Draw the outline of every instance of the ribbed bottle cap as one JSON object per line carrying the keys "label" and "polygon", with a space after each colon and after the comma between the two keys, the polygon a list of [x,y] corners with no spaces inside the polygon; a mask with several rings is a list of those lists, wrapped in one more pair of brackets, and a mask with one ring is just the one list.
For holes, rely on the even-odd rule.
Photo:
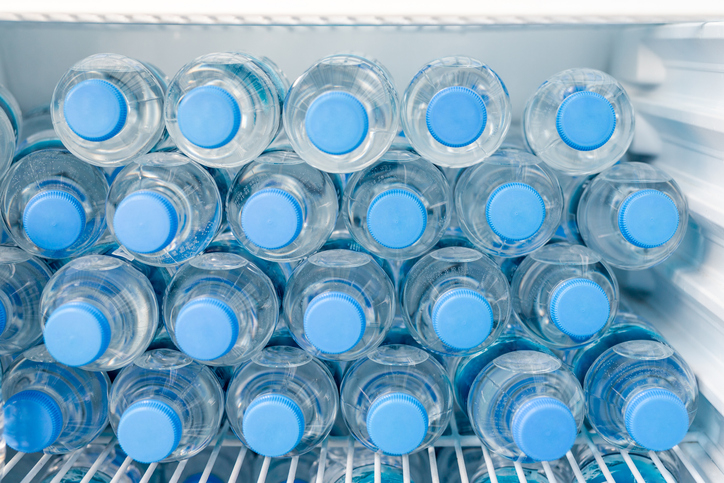
{"label": "ribbed bottle cap", "polygon": [[198,360],[207,361],[217,359],[225,355],[233,348],[237,341],[239,330],[239,322],[233,309],[226,303],[214,297],[201,297],[190,301],[181,308],[176,319],[175,336],[180,349],[188,355]]}
{"label": "ribbed bottle cap", "polygon": [[627,431],[637,444],[649,450],[658,451],[663,451],[671,449],[682,441],[689,428],[689,418],[686,406],[677,395],[668,390],[660,388],[650,388],[636,394],[627,402],[625,410],[625,422]]}
{"label": "ribbed bottle cap", "polygon": [[182,135],[191,143],[204,149],[217,149],[227,144],[237,135],[241,122],[241,113],[238,103],[229,92],[218,86],[207,85],[194,88],[184,95],[179,103],[176,114],[178,125]]}
{"label": "ribbed bottle cap", "polygon": [[308,305],[305,311],[304,320],[305,335],[309,342],[322,352],[329,354],[339,354],[351,350],[361,339],[366,329],[366,320],[364,312],[359,302],[346,293],[333,291],[320,294],[314,297]]}
{"label": "ribbed bottle cap", "polygon": [[415,193],[405,189],[391,189],[381,193],[374,198],[370,204],[367,213],[367,227],[370,234],[376,241],[387,248],[398,249],[406,248],[417,242],[423,235],[427,225],[427,211],[423,202]]}
{"label": "ribbed bottle cap", "polygon": [[435,301],[432,312],[432,320],[434,331],[443,343],[455,349],[466,350],[482,344],[489,335],[492,329],[494,320],[492,308],[484,296],[478,292],[464,288],[456,288],[446,292]]}
{"label": "ribbed bottle cap", "polygon": [[259,455],[271,457],[278,457],[290,452],[298,445],[303,436],[305,428],[305,420],[302,410],[296,402],[287,396],[274,394],[259,396],[253,400],[244,413],[242,421],[242,433],[249,447]]}
{"label": "ribbed bottle cap", "polygon": [[501,185],[492,192],[488,199],[486,206],[486,219],[493,232],[502,239],[510,241],[519,241],[532,237],[540,229],[544,222],[546,214],[545,204],[540,194],[532,186],[518,182],[512,182]]}
{"label": "ribbed bottle cap", "polygon": [[551,320],[560,331],[572,338],[584,339],[590,337],[602,329],[607,322],[610,314],[610,302],[603,288],[591,279],[576,278],[566,280],[559,284],[554,290],[550,303],[549,311]]}
{"label": "ribbed bottle cap", "polygon": [[426,122],[428,130],[434,139],[445,146],[457,148],[469,145],[476,141],[482,134],[487,122],[487,112],[485,103],[481,96],[470,88],[459,86],[451,86],[438,91],[429,102],[426,112]]}
{"label": "ribbed bottle cap", "polygon": [[571,448],[576,438],[578,431],[575,419],[569,408],[559,400],[546,396],[541,396],[530,399],[522,404],[514,413],[511,427],[514,440],[519,449],[530,458],[539,461],[551,461],[563,457]]}
{"label": "ribbed bottle cap", "polygon": [[8,445],[17,451],[28,453],[38,452],[53,444],[58,438],[62,430],[63,424],[63,417],[61,409],[57,402],[46,393],[36,390],[26,390],[17,393],[10,397],[5,404],[4,412],[5,428],[4,436]]}
{"label": "ribbed bottle cap", "polygon": [[101,357],[108,347],[111,337],[111,329],[109,321],[99,309],[87,302],[70,302],[60,306],[52,312],[45,325],[43,333],[45,345],[50,355],[60,363],[74,367],[82,366],[90,363]]}
{"label": "ribbed bottle cap", "polygon": [[125,410],[121,416],[118,426],[117,433],[118,440],[124,452],[136,461],[143,463],[157,462],[166,458],[175,450],[179,443],[183,432],[183,424],[177,412],[166,403],[151,399],[147,399],[134,403]]}
{"label": "ribbed bottle cap", "polygon": [[45,250],[62,250],[74,245],[82,235],[86,222],[85,212],[82,203],[74,196],[66,192],[58,190],[48,190],[39,193],[32,197],[26,205],[23,214],[23,229],[28,238],[38,247]]}
{"label": "ribbed bottle cap", "polygon": [[63,114],[68,127],[77,135],[87,141],[100,142],[111,138],[119,133],[126,123],[128,107],[127,102],[121,91],[110,82],[100,79],[88,79],[77,84],[67,93],[64,101]]}
{"label": "ribbed bottle cap", "polygon": [[566,144],[574,149],[581,151],[590,151],[601,147],[612,137],[616,124],[616,119],[614,107],[606,98],[597,93],[589,91],[579,91],[567,96],[558,108],[556,120],[556,127],[559,135]]}
{"label": "ribbed bottle cap", "polygon": [[368,116],[364,105],[353,95],[343,91],[330,91],[322,94],[312,101],[305,115],[305,129],[308,137],[312,144],[322,152],[333,155],[343,155],[353,151],[362,144],[368,133],[369,125]]}
{"label": "ribbed bottle cap", "polygon": [[146,190],[141,190],[130,194],[123,199],[118,206],[114,215],[113,222],[114,232],[120,243],[132,252],[144,254],[157,252],[169,245],[175,236],[178,228],[178,214],[171,201],[163,195],[154,191]]}
{"label": "ribbed bottle cap", "polygon": [[667,194],[655,189],[644,189],[636,192],[628,196],[620,206],[618,216],[618,222],[621,233],[628,242],[640,248],[653,248],[663,245],[673,237],[677,230],[679,223],[679,215],[676,204]]}
{"label": "ribbed bottle cap", "polygon": [[279,249],[288,246],[299,236],[304,223],[302,208],[296,198],[286,191],[274,188],[267,188],[259,191],[250,196],[244,204],[241,213],[241,226],[246,237],[253,243],[261,248],[269,250]]}
{"label": "ribbed bottle cap", "polygon": [[429,421],[426,409],[418,399],[408,394],[399,392],[393,392],[378,397],[372,404],[368,411],[366,419],[366,427],[372,441],[380,450],[387,454],[394,455],[401,455],[411,453],[423,442],[427,433]]}

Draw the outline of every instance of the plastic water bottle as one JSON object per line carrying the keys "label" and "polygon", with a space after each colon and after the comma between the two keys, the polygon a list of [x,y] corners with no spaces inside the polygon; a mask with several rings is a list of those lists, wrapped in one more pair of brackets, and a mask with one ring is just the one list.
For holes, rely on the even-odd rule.
{"label": "plastic water bottle", "polygon": [[292,84],[284,108],[284,123],[287,134],[294,149],[307,163],[321,170],[336,173],[347,173],[360,170],[375,162],[390,147],[398,132],[399,121],[397,92],[389,72],[377,62],[355,55],[339,55],[324,57],[306,71]]}
{"label": "plastic water bottle", "polygon": [[423,350],[405,345],[387,345],[378,348],[348,368],[340,389],[342,412],[348,427],[356,439],[369,449],[391,455],[408,454],[432,445],[447,427],[453,413],[453,402],[452,387],[443,367],[429,354]]}
{"label": "plastic water bottle", "polygon": [[582,425],[585,411],[584,395],[580,385],[570,370],[556,357],[547,353],[534,350],[516,350],[499,356],[481,370],[470,388],[467,406],[469,417],[475,432],[485,445],[494,452],[509,459],[519,459],[526,462],[555,460],[564,456],[571,448]]}
{"label": "plastic water bottle", "polygon": [[378,162],[355,174],[348,180],[345,190],[341,213],[347,228],[356,241],[370,252],[381,257],[400,260],[412,258],[422,255],[435,245],[442,236],[448,226],[452,209],[451,190],[443,173],[437,167],[409,150],[387,151]]}
{"label": "plastic water bottle", "polygon": [[534,336],[550,347],[557,348],[580,346],[597,338],[605,332],[615,318],[618,306],[619,290],[616,278],[612,270],[596,252],[583,246],[560,242],[546,246],[529,255],[515,272],[511,285],[513,308],[521,320]]}
{"label": "plastic water bottle", "polygon": [[318,357],[333,360],[355,360],[370,352],[380,345],[393,321],[396,303],[394,286],[380,265],[369,254],[347,250],[327,250],[313,255],[299,265],[295,270],[287,284],[283,305],[290,331],[300,347]]}
{"label": "plastic water bottle", "polygon": [[108,193],[108,185],[101,171],[66,152],[47,150],[32,153],[13,165],[2,183],[2,216],[12,236],[19,247],[34,255],[54,259],[76,256],[94,245],[106,230],[105,213],[105,200]]}
{"label": "plastic water bottle", "polygon": [[101,166],[125,165],[131,158],[148,153],[160,139],[164,131],[163,114],[163,102],[164,92],[162,80],[142,62],[117,54],[95,54],[78,62],[67,71],[55,87],[51,104],[51,112],[56,132],[68,150],[89,163]]}
{"label": "plastic water bottle", "polygon": [[411,81],[403,96],[401,112],[402,129],[412,145],[419,154],[438,165],[457,168],[477,164],[495,152],[501,144],[510,125],[512,115],[510,100],[506,87],[498,75],[486,65],[469,57],[455,56],[433,60],[423,67]]}
{"label": "plastic water bottle", "polygon": [[176,461],[189,458],[199,453],[210,443],[217,433],[222,419],[224,395],[217,378],[208,367],[194,362],[182,353],[167,349],[159,349],[147,352],[121,371],[113,383],[110,400],[111,424],[125,453],[141,463]]}
{"label": "plastic water bottle", "polygon": [[137,158],[116,177],[109,193],[106,208],[110,232],[134,257],[146,264],[158,266],[181,264],[200,254],[211,243],[220,225],[223,210],[220,195],[214,179],[204,168],[178,153],[153,153]]}
{"label": "plastic water bottle", "polygon": [[[59,483],[81,483],[105,449],[105,445],[99,444],[92,444],[80,450],[80,454],[75,453],[68,455],[57,456],[50,460],[44,473],[39,480],[42,483],[51,483],[71,458],[75,458]],[[114,445],[97,468],[90,481],[94,483],[109,483],[119,471],[126,457],[118,445]],[[126,466],[117,483],[139,483],[142,477],[142,473],[137,466],[132,463]]]}
{"label": "plastic water bottle", "polygon": [[[672,451],[657,452],[657,456],[668,474],[669,480],[665,478],[647,453],[629,447],[629,455],[634,465],[641,475],[644,481],[648,483],[666,483],[670,481],[679,482],[679,470],[678,459]],[[615,482],[635,483],[636,479],[619,450],[609,445],[597,444],[596,449]],[[584,480],[588,483],[607,483],[606,476],[588,445],[582,444],[574,446],[572,452],[580,467]]]}
{"label": "plastic water bottle", "polygon": [[523,116],[523,126],[526,140],[533,152],[554,169],[572,175],[580,175],[598,173],[616,163],[628,149],[634,135],[634,110],[625,90],[614,78],[601,71],[577,68],[558,73],[543,83],[528,101]]}
{"label": "plastic water bottle", "polygon": [[330,372],[323,363],[298,348],[284,346],[266,347],[252,359],[238,367],[229,386],[226,402],[226,413],[233,431],[244,444],[258,454],[271,457],[301,455],[311,450],[325,439],[332,428],[339,405],[337,387]]}
{"label": "plastic water bottle", "polygon": [[263,155],[239,171],[232,184],[226,203],[226,209],[230,227],[239,241],[248,251],[261,258],[276,261],[288,261],[300,259],[314,253],[322,246],[333,231],[337,218],[339,202],[334,184],[329,175],[306,164],[293,151],[274,151]]}
{"label": "plastic water bottle", "polygon": [[95,439],[107,425],[110,381],[104,372],[90,372],[56,363],[42,344],[24,352],[4,374],[3,390],[5,429],[4,438],[8,445],[15,450],[28,453],[42,451],[49,454],[66,453],[80,449]]}
{"label": "plastic water bottle", "polygon": [[402,310],[409,332],[424,347],[444,355],[466,355],[478,352],[496,340],[507,324],[511,308],[511,302],[507,280],[494,262],[477,250],[461,247],[449,247],[433,251],[421,258],[408,273],[401,294]]}
{"label": "plastic water bottle", "polygon": [[19,105],[14,97],[4,86],[0,85],[0,175],[4,174],[12,162],[16,147],[19,142],[20,131],[23,124],[22,114]]}
{"label": "plastic water bottle", "polygon": [[460,176],[455,186],[454,198],[457,217],[464,234],[476,247],[490,255],[505,257],[518,257],[529,253],[543,246],[554,234],[560,223],[563,204],[561,189],[555,175],[537,157],[523,151],[510,149],[500,151],[489,158],[484,164],[466,169]]}
{"label": "plastic water bottle", "polygon": [[562,230],[564,238],[571,243],[576,244],[584,244],[577,223],[577,212],[581,197],[585,190],[595,178],[595,175],[585,176],[567,176],[561,173],[557,173],[558,179],[563,191],[564,203],[563,213],[560,230]]}
{"label": "plastic water bottle", "polygon": [[66,150],[60,139],[54,129],[50,112],[50,105],[44,105],[33,109],[24,114],[22,128],[19,135],[18,143],[13,160],[15,162],[33,152],[46,149],[61,150]]}
{"label": "plastic water bottle", "polygon": [[[492,479],[480,448],[467,447],[462,449],[463,458],[469,483],[490,483]],[[441,449],[437,457],[438,474],[442,483],[461,483],[460,469],[456,453],[454,448],[447,447]],[[516,483],[520,482],[514,462],[493,453],[490,457],[498,483]],[[521,470],[527,483],[550,483],[542,466],[536,463],[521,463]],[[551,465],[551,470],[556,477],[556,481],[563,482],[571,482],[573,476],[567,463],[555,463]]]}
{"label": "plastic water bottle", "polygon": [[110,371],[126,366],[145,351],[153,339],[157,329],[159,314],[155,293],[148,279],[129,263],[115,257],[96,255],[88,255],[70,262],[54,274],[44,290],[41,305],[44,342],[49,353],[59,362],[66,365],[92,371]]}
{"label": "plastic water bottle", "polygon": [[232,253],[216,252],[202,254],[178,270],[168,288],[163,301],[164,322],[171,339],[187,355],[206,364],[222,366],[235,366],[261,351],[273,334],[279,312],[279,302],[274,286],[269,278],[251,262],[239,255]]}
{"label": "plastic water bottle", "polygon": [[694,374],[684,360],[668,345],[657,341],[645,340],[632,340],[615,345],[599,356],[589,370],[585,379],[585,385],[588,422],[604,440],[617,447],[644,450],[662,451],[670,449],[681,442],[696,414],[698,395],[698,388]]}
{"label": "plastic water bottle", "polygon": [[577,224],[585,244],[596,251],[611,265],[627,270],[638,270],[648,268],[665,260],[681,243],[688,225],[688,213],[687,202],[678,185],[668,174],[648,164],[633,162],[619,164],[605,171],[595,178],[582,194],[577,211]]}

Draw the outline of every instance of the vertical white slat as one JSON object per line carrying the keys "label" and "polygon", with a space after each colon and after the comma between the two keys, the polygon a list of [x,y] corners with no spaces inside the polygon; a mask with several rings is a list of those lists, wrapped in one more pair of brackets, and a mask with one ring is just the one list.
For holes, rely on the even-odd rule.
{"label": "vertical white slat", "polygon": [[627,450],[620,450],[621,455],[632,473],[637,483],[646,483],[630,456]]}
{"label": "vertical white slat", "polygon": [[374,458],[374,483],[381,483],[381,460],[379,452],[376,452]]}
{"label": "vertical white slat", "polygon": [[450,422],[450,427],[454,444],[454,447],[460,475],[461,483],[469,483],[468,477],[460,440],[460,436],[458,431],[457,424],[454,416]]}
{"label": "vertical white slat", "polygon": [[354,462],[355,442],[354,438],[350,436],[348,442],[347,457],[345,473],[345,483],[352,483],[352,475],[354,467]]}
{"label": "vertical white slat", "polygon": [[290,466],[290,467],[287,478],[287,483],[294,483],[296,476],[297,469],[299,460],[299,456],[295,456],[291,459]]}
{"label": "vertical white slat", "polygon": [[519,460],[518,460],[514,462],[514,466],[520,483],[527,483],[527,479],[526,478],[521,464]]}
{"label": "vertical white slat", "polygon": [[242,446],[240,449],[238,454],[230,476],[228,482],[229,483],[236,483],[237,480],[247,452],[247,448]]}
{"label": "vertical white slat", "polygon": [[[431,477],[431,483],[440,483],[438,470],[435,451],[435,448],[432,446],[428,448],[428,456],[430,465]],[[351,482],[346,482],[349,483]]]}
{"label": "vertical white slat", "polygon": [[122,479],[126,472],[128,467],[131,463],[133,461],[131,457],[126,457],[126,458],[121,465],[112,479],[110,483],[117,483]]}
{"label": "vertical white slat", "polygon": [[[189,460],[183,460],[178,463],[178,464],[168,483],[177,483],[179,480],[188,461]],[[112,482],[110,483],[114,483],[116,482]]]}
{"label": "vertical white slat", "polygon": [[257,483],[265,483],[268,471],[270,465],[271,459],[270,457],[264,457],[261,470],[257,480]]}
{"label": "vertical white slat", "polygon": [[654,463],[658,470],[661,474],[664,479],[667,483],[677,483],[669,472],[665,467],[661,461],[658,455],[653,451],[649,451],[649,456]]}
{"label": "vertical white slat", "polygon": [[403,478],[403,483],[410,483],[410,470],[409,457],[407,454],[402,456]]}
{"label": "vertical white slat", "polygon": [[616,483],[605,462],[600,452],[596,446],[593,442],[589,432],[584,427],[582,430],[582,434],[597,463],[605,478],[608,483]]}
{"label": "vertical white slat", "polygon": [[495,472],[495,469],[493,464],[492,459],[488,450],[483,444],[481,447],[483,454],[489,479],[491,483],[498,483],[497,476]]}
{"label": "vertical white slat", "polygon": [[675,453],[678,457],[689,473],[696,482],[697,483],[706,483],[702,476],[698,472],[689,459],[683,452],[678,445],[673,448]]}
{"label": "vertical white slat", "polygon": [[[41,458],[26,475],[20,483],[30,483],[37,474],[45,465],[51,457],[52,455],[48,454],[44,454]],[[115,481],[111,483],[116,483]]]}
{"label": "vertical white slat", "polygon": [[222,427],[217,436],[216,442],[203,471],[201,478],[199,479],[199,483],[206,483],[213,469],[216,460],[222,447],[224,438],[228,430],[229,424],[227,420]]}
{"label": "vertical white slat", "polygon": [[59,483],[61,480],[70,469],[75,462],[82,453],[83,451],[82,449],[74,452],[63,465],[53,478],[50,483]]}
{"label": "vertical white slat", "polygon": [[112,451],[116,443],[116,439],[114,436],[106,446],[96,459],[95,461],[81,481],[80,483],[89,483],[98,470],[105,461],[110,452]]}
{"label": "vertical white slat", "polygon": [[544,471],[549,482],[550,483],[558,483],[554,472],[553,472],[549,462],[548,461],[544,461],[540,464],[542,464]]}
{"label": "vertical white slat", "polygon": [[155,471],[158,466],[158,463],[154,462],[149,465],[140,482],[138,483],[148,483],[152,477]]}
{"label": "vertical white slat", "polygon": [[323,441],[321,448],[316,478],[316,483],[323,483],[324,475],[326,467],[327,450],[328,446],[328,438]]}
{"label": "vertical white slat", "polygon": [[566,456],[573,471],[575,476],[578,483],[586,483],[578,463],[575,459],[571,451],[569,450],[566,455]]}
{"label": "vertical white slat", "polygon": [[14,467],[26,454],[26,453],[19,452],[15,454],[15,455],[11,460],[6,463],[4,469],[3,467],[2,475],[3,479],[6,475],[10,474],[9,473]]}

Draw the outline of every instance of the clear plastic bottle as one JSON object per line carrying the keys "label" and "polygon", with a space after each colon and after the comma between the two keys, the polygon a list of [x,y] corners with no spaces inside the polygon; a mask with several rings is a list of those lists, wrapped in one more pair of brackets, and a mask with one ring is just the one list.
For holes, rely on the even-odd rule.
{"label": "clear plastic bottle", "polygon": [[124,452],[137,461],[144,463],[176,461],[192,457],[202,451],[216,436],[222,419],[224,395],[217,378],[209,368],[196,362],[179,352],[167,349],[158,349],[147,352],[121,371],[114,381],[110,398],[110,422]]}
{"label": "clear plastic bottle", "polygon": [[619,296],[618,283],[612,270],[596,252],[583,246],[561,242],[543,247],[528,256],[515,272],[511,285],[513,309],[535,337],[548,346],[558,349],[583,345],[597,338],[606,331],[616,316]]}
{"label": "clear plastic bottle", "polygon": [[648,268],[661,262],[674,252],[683,239],[688,225],[688,213],[687,202],[678,185],[666,172],[647,164],[632,161],[614,166],[597,176],[582,194],[577,211],[578,228],[586,245],[596,251],[611,265],[626,270],[638,270]]}
{"label": "clear plastic bottle", "polygon": [[115,166],[125,164],[132,158],[149,152],[161,138],[164,130],[163,115],[164,92],[162,79],[158,77],[157,71],[136,60],[117,54],[94,54],[78,62],[66,72],[55,87],[51,104],[51,113],[56,132],[67,149],[86,162],[99,166]]}
{"label": "clear plastic bottle", "polygon": [[332,428],[339,406],[337,387],[331,374],[324,364],[300,349],[286,346],[275,346],[266,348],[252,359],[238,367],[229,386],[226,402],[226,413],[233,431],[244,444],[258,454],[271,457],[301,455],[311,450],[325,439]]}
{"label": "clear plastic bottle", "polygon": [[533,152],[552,168],[571,175],[581,175],[597,173],[613,165],[624,155],[632,140],[634,132],[634,110],[625,90],[614,78],[603,72],[591,69],[575,68],[558,73],[543,83],[528,101],[523,116],[523,127],[526,140]]}
{"label": "clear plastic bottle", "polygon": [[28,453],[41,451],[51,454],[66,453],[80,449],[95,439],[107,425],[109,416],[108,412],[110,381],[104,372],[90,372],[56,363],[42,344],[27,350],[6,370],[2,387],[3,391],[5,429],[4,438],[8,445],[15,450]]}
{"label": "clear plastic bottle", "polygon": [[585,379],[586,402],[588,420],[593,428],[604,440],[617,447],[628,449],[662,451],[670,449],[681,442],[696,414],[698,397],[698,386],[693,372],[679,354],[666,344],[650,340],[632,340],[615,345],[599,356],[589,370]]}
{"label": "clear plastic bottle", "polygon": [[171,82],[165,101],[165,120],[168,131],[180,150],[191,158],[204,165],[216,167],[229,167],[240,166],[256,158],[270,145],[281,129],[284,100],[289,84],[281,70],[270,59],[254,57],[244,53],[227,52],[206,54],[193,60],[180,69]]}
{"label": "clear plastic bottle", "polygon": [[239,171],[232,184],[226,203],[226,209],[230,227],[241,244],[254,255],[267,260],[280,261],[298,260],[315,252],[322,246],[333,231],[337,218],[339,202],[333,181],[329,175],[306,164],[292,151],[274,151],[263,155]]}
{"label": "clear plastic bottle", "polygon": [[564,199],[564,205],[563,214],[561,222],[561,228],[564,238],[571,243],[576,244],[584,244],[577,223],[577,212],[581,197],[585,190],[595,178],[595,175],[585,176],[567,176],[560,173],[556,173],[560,182]]}
{"label": "clear plastic bottle", "polygon": [[403,345],[385,345],[375,350],[349,367],[344,377],[340,391],[342,412],[348,427],[356,439],[369,449],[391,455],[408,454],[432,445],[442,434],[449,424],[453,411],[452,387],[443,367],[428,353],[415,347]]}
{"label": "clear plastic bottle", "polygon": [[518,257],[529,253],[543,246],[553,235],[560,224],[563,205],[562,191],[555,176],[536,156],[519,150],[507,149],[498,151],[483,164],[466,169],[460,176],[455,186],[454,198],[457,217],[464,235],[477,247],[490,255],[504,257]]}
{"label": "clear plastic bottle", "polygon": [[486,65],[477,60],[462,56],[438,58],[426,64],[413,78],[403,95],[401,113],[402,129],[412,145],[420,155],[441,166],[459,168],[479,163],[496,151],[503,141],[510,124],[512,115],[510,100],[506,87],[498,75]]}
{"label": "clear plastic bottle", "polygon": [[507,280],[494,262],[477,250],[461,247],[449,247],[432,251],[420,259],[409,272],[401,292],[402,312],[411,335],[423,346],[440,354],[458,356],[476,353],[495,341],[506,325],[510,316],[511,300]]}
{"label": "clear plastic bottle", "polygon": [[378,263],[369,254],[347,250],[327,250],[311,256],[296,268],[287,284],[283,305],[290,331],[300,347],[318,357],[333,360],[354,360],[365,355],[381,344],[394,318],[396,299],[393,284]]}
{"label": "clear plastic bottle", "polygon": [[63,364],[91,371],[108,371],[118,369],[129,364],[146,350],[153,339],[156,332],[159,318],[158,305],[152,285],[144,275],[129,263],[115,257],[99,255],[90,255],[73,260],[55,273],[45,288],[41,302],[44,341],[48,351],[54,359]]}
{"label": "clear plastic bottle", "polygon": [[251,262],[235,253],[216,252],[202,254],[181,267],[176,273],[167,290],[163,302],[164,323],[172,340],[187,355],[205,364],[217,366],[235,366],[261,351],[273,334],[279,312],[279,302],[274,286],[269,278]]}
{"label": "clear plastic bottle", "polygon": [[32,153],[13,165],[2,183],[2,216],[17,245],[33,255],[55,259],[76,256],[94,245],[106,230],[105,209],[105,200],[108,194],[108,185],[101,171],[64,151],[46,150]]}
{"label": "clear plastic bottle", "polygon": [[363,170],[356,173],[349,179],[345,188],[341,214],[351,235],[371,253],[384,258],[402,260],[421,256],[436,244],[447,228],[453,208],[451,189],[442,171],[431,163],[411,151],[396,150],[385,153],[379,161]]}
{"label": "clear plastic bottle", "polygon": [[49,105],[44,105],[33,109],[24,114],[22,128],[19,135],[18,143],[13,160],[14,163],[31,153],[36,151],[48,149],[59,150],[65,150],[65,148],[55,131],[52,121]]}
{"label": "clear plastic bottle", "polygon": [[535,350],[516,350],[499,356],[481,370],[470,388],[467,405],[468,415],[476,434],[491,451],[510,459],[518,459],[522,462],[549,461],[561,458],[570,450],[583,423],[585,412],[584,394],[578,381],[569,369],[555,356]]}
{"label": "clear plastic bottle", "polygon": [[152,153],[135,159],[115,179],[108,195],[106,210],[110,232],[134,257],[146,264],[158,266],[181,264],[202,253],[216,235],[221,222],[223,207],[217,186],[213,178],[204,168],[178,153]]}
{"label": "clear plastic bottle", "polygon": [[[97,444],[91,444],[80,450],[80,456],[76,454],[57,456],[50,460],[39,482],[44,483],[51,483],[58,474],[71,458],[75,458],[68,470],[58,483],[81,483],[105,449],[105,445]],[[90,483],[109,483],[119,471],[126,457],[118,445],[114,445],[90,479]],[[139,483],[142,477],[140,469],[131,462],[125,469],[116,483]]]}
{"label": "clear plastic bottle", "polygon": [[[647,452],[630,449],[629,455],[634,465],[646,483],[667,483],[671,481],[679,482],[679,474],[678,459],[672,451],[657,452],[657,455],[671,479],[666,479],[653,461]],[[602,444],[597,444],[596,448],[615,482],[620,483],[636,483],[636,479],[618,448]],[[587,444],[575,445],[572,452],[581,470],[584,480],[588,483],[607,483],[607,478]],[[575,478],[569,478],[570,483],[575,483]]]}
{"label": "clear plastic bottle", "polygon": [[338,54],[326,57],[318,61],[300,76],[292,85],[284,107],[284,125],[291,144],[296,152],[309,164],[324,171],[336,173],[347,173],[361,170],[373,163],[388,150],[398,132],[399,121],[397,93],[389,72],[377,62],[355,55]]}
{"label": "clear plastic bottle", "polygon": [[14,97],[4,86],[0,85],[0,176],[2,176],[8,168],[13,160],[13,157],[20,138],[20,134],[23,124],[22,113],[19,105]]}

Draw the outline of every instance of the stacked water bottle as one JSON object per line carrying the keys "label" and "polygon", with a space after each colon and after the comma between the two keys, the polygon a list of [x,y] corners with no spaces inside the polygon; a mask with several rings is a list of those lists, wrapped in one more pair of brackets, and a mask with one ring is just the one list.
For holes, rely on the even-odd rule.
{"label": "stacked water bottle", "polygon": [[[617,459],[616,447],[633,453],[641,470],[653,466],[647,451],[668,451],[682,441],[697,411],[697,385],[692,371],[666,340],[642,319],[619,309],[619,289],[614,269],[639,270],[662,262],[679,246],[687,226],[687,203],[673,179],[652,165],[621,161],[633,137],[634,113],[624,88],[607,74],[589,69],[569,69],[543,82],[526,105],[521,142],[504,143],[511,121],[510,97],[500,77],[484,63],[465,57],[438,58],[420,69],[399,99],[390,72],[374,61],[352,55],[334,55],[316,62],[291,85],[273,62],[241,53],[216,53],[193,59],[169,81],[157,68],[120,55],[96,54],[75,64],[58,83],[49,109],[36,110],[23,121],[17,104],[6,90],[0,90],[0,167],[4,173],[0,197],[5,243],[0,249],[0,354],[6,356],[2,385],[6,443],[16,451],[65,454],[86,448],[110,424],[123,452],[140,463],[180,461],[202,452],[215,438],[225,417],[234,433],[252,452],[269,457],[301,456],[319,446],[331,431],[350,434],[369,450],[356,474],[363,481],[376,451],[391,482],[401,474],[395,458],[432,446],[449,426],[456,404],[504,474],[515,465],[557,460],[572,450],[585,422],[605,443],[600,452]],[[599,461],[589,458],[593,466],[582,469],[596,482]]]}

